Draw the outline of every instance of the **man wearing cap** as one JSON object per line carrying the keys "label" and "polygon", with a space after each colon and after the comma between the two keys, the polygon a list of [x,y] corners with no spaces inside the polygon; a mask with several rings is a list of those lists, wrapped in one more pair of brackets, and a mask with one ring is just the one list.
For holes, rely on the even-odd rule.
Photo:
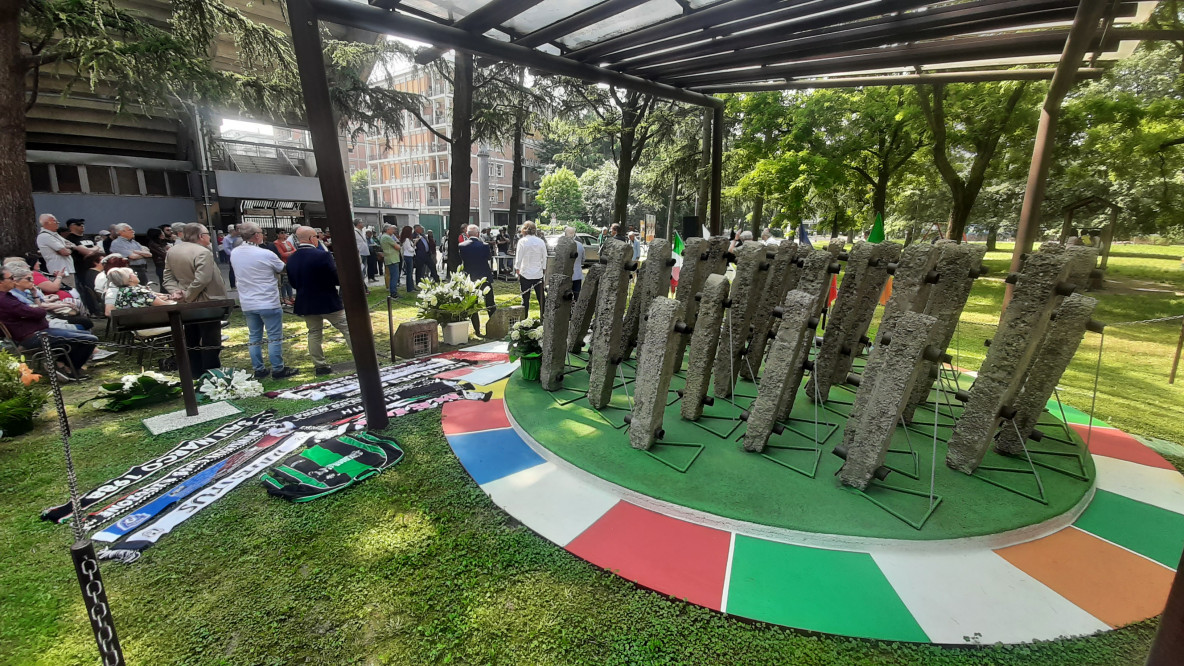
{"label": "man wearing cap", "polygon": [[[85,230],[84,225],[85,220],[80,218],[69,218],[66,223],[66,230],[58,230],[63,238],[75,245],[71,246],[75,278],[79,280],[86,270],[86,258],[92,255],[101,253],[91,242],[84,237]],[[95,313],[101,311],[99,304],[94,303],[88,290],[76,284],[78,293],[88,311]]]}

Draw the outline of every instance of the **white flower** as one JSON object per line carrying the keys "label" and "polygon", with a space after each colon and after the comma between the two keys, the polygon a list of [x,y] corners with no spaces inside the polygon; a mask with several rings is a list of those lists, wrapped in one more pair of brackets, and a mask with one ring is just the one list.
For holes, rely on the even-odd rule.
{"label": "white flower", "polygon": [[521,335],[519,331],[516,330],[511,332],[511,338],[513,341],[517,341],[520,339]]}
{"label": "white flower", "polygon": [[542,335],[542,329],[534,329],[529,333],[529,337],[535,340],[541,339]]}

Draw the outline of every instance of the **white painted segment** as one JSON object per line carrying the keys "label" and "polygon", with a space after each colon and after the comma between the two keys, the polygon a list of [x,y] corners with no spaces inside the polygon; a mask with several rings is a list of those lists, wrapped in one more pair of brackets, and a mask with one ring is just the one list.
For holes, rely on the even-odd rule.
{"label": "white painted segment", "polygon": [[222,401],[198,406],[198,414],[194,416],[188,416],[184,409],[143,419],[143,423],[152,435],[156,435],[239,413],[242,411],[226,401]]}
{"label": "white painted segment", "polygon": [[488,342],[478,345],[464,348],[462,351],[475,352],[508,353],[509,343],[503,340],[504,341],[496,341]]}
{"label": "white painted segment", "polygon": [[458,378],[471,383],[481,385],[487,385],[509,377],[519,366],[521,362],[515,361],[516,362],[497,363],[481,367],[463,376]]}
{"label": "white painted segment", "polygon": [[724,578],[724,583],[722,591],[720,606],[720,612],[726,614],[728,598],[730,587],[730,580],[732,568],[736,537],[736,532],[731,532],[729,536],[729,546],[728,555]]}
{"label": "white painted segment", "polygon": [[1174,470],[1152,467],[1129,461],[1095,454],[1093,458],[1095,464],[1098,488],[1177,513],[1184,514],[1184,476]]}
{"label": "white painted segment", "polygon": [[933,642],[949,644],[996,643],[1017,643],[1084,635],[1111,629],[1107,625],[991,551],[983,550],[957,553],[908,553],[897,551],[872,551],[874,560],[921,627]]}
{"label": "white painted segment", "polygon": [[620,500],[616,496],[584,482],[551,463],[544,463],[482,485],[482,488],[499,507],[537,533],[560,546],[565,546],[599,519]]}

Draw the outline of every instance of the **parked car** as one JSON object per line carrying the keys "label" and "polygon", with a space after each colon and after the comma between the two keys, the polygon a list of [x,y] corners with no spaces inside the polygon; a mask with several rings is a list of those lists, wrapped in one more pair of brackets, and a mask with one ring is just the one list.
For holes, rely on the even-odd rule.
{"label": "parked car", "polygon": [[[576,239],[584,245],[584,265],[586,266],[598,263],[600,258],[599,251],[600,246],[597,242],[596,238],[589,234],[583,233],[576,233]],[[562,234],[544,236],[544,239],[547,246],[549,258],[554,256],[555,249]]]}

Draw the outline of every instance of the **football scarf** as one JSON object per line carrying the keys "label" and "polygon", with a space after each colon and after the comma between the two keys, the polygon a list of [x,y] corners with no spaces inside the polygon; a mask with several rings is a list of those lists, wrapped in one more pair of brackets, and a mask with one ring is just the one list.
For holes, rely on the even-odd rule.
{"label": "football scarf", "polygon": [[255,429],[218,450],[176,468],[164,476],[122,497],[98,511],[90,513],[82,524],[83,531],[91,531],[135,508],[214,463],[225,459],[238,452],[253,446],[259,449],[267,448],[275,442],[275,438],[265,438],[268,425]]}
{"label": "football scarf", "polygon": [[[268,410],[255,415],[238,419],[222,426],[202,437],[182,442],[172,449],[158,457],[131,468],[123,474],[104,483],[80,497],[80,505],[83,510],[145,479],[156,473],[199,452],[206,450],[227,439],[245,428],[252,427],[271,420],[275,412]],[[62,522],[72,516],[73,506],[69,502],[43,510],[41,519]]]}
{"label": "football scarf", "polygon": [[175,527],[228,493],[236,487],[282,459],[287,455],[300,448],[311,435],[310,433],[295,433],[244,465],[240,469],[194,494],[157,519],[155,523],[132,534],[122,544],[105,549],[97,555],[101,559],[116,559],[126,563],[134,562],[144,550],[172,531]]}
{"label": "football scarf", "polygon": [[362,433],[354,433],[318,443],[283,460],[273,469],[262,475],[261,479],[268,493],[295,502],[307,502],[341,490],[365,479],[401,461],[404,453],[395,440]]}
{"label": "football scarf", "polygon": [[[470,362],[438,358],[419,359],[381,368],[380,373],[380,381],[384,386],[432,376],[439,373],[470,366]],[[304,385],[296,388],[269,392],[264,394],[271,398],[308,399],[318,400],[327,397],[353,396],[361,392],[356,374],[323,382]]]}
{"label": "football scarf", "polygon": [[195,491],[212,481],[221,470],[231,464],[231,460],[227,459],[216,463],[176,485],[165,494],[117,521],[110,526],[92,536],[92,540],[109,542],[114,541],[138,527],[145,524],[158,514]]}

